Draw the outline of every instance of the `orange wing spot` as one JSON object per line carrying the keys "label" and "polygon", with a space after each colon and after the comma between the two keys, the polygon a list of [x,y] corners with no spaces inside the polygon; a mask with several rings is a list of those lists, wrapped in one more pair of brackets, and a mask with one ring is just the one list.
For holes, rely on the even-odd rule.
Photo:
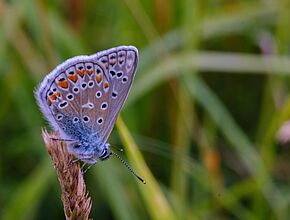
{"label": "orange wing spot", "polygon": [[85,71],[83,70],[77,70],[78,76],[79,74],[82,78],[84,75]]}
{"label": "orange wing spot", "polygon": [[59,91],[58,91],[54,93],[56,94],[55,95],[58,97],[62,96],[61,95]]}
{"label": "orange wing spot", "polygon": [[108,81],[104,82],[104,87],[105,89],[109,87],[109,83],[107,82]]}
{"label": "orange wing spot", "polygon": [[67,87],[68,89],[68,83],[65,79],[64,81],[60,81],[58,84],[58,86],[59,86],[66,89]]}
{"label": "orange wing spot", "polygon": [[102,81],[103,77],[102,75],[97,75],[96,78],[97,83],[100,83]]}
{"label": "orange wing spot", "polygon": [[91,70],[86,70],[86,72],[90,75],[92,75],[93,71]]}
{"label": "orange wing spot", "polygon": [[47,104],[50,106],[52,103],[50,99],[47,99]]}
{"label": "orange wing spot", "polygon": [[67,77],[69,78],[69,79],[74,82],[77,82],[78,78],[79,77],[75,74]]}
{"label": "orange wing spot", "polygon": [[56,94],[52,94],[50,97],[50,100],[56,100],[57,98]]}

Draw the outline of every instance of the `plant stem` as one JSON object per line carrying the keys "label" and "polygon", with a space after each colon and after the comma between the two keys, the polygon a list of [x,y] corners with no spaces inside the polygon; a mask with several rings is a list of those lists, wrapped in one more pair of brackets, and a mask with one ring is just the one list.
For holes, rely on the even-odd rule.
{"label": "plant stem", "polygon": [[71,162],[75,159],[73,155],[69,154],[65,142],[56,139],[60,139],[59,135],[56,133],[49,134],[46,130],[42,130],[42,136],[44,140],[47,150],[51,157],[53,161],[54,165],[60,185],[61,189],[61,197],[63,204],[64,208],[64,212],[67,220],[85,220],[89,219],[89,216],[92,205],[91,198],[89,197],[83,177],[83,173],[78,162]]}

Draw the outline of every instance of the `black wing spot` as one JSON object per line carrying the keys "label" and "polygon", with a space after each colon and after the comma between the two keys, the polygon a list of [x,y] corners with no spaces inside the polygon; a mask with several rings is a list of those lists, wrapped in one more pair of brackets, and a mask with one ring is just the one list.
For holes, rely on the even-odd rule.
{"label": "black wing spot", "polygon": [[125,83],[129,80],[128,79],[127,77],[123,77],[122,80],[123,83]]}
{"label": "black wing spot", "polygon": [[103,118],[101,117],[99,118],[98,118],[97,122],[98,124],[102,124],[103,122]]}
{"label": "black wing spot", "polygon": [[78,87],[74,87],[73,90],[74,93],[78,93],[79,92],[79,88]]}
{"label": "black wing spot", "polygon": [[64,101],[59,104],[59,108],[63,109],[64,108],[68,105],[68,102],[66,101]]}
{"label": "black wing spot", "polygon": [[84,90],[87,86],[87,83],[83,82],[81,85],[81,86]]}
{"label": "black wing spot", "polygon": [[88,116],[83,116],[83,121],[85,122],[89,122],[89,120],[90,120]]}
{"label": "black wing spot", "polygon": [[104,110],[108,107],[108,106],[107,102],[103,102],[101,105],[101,109]]}
{"label": "black wing spot", "polygon": [[105,58],[104,58],[100,61],[104,64],[108,62],[109,61]]}
{"label": "black wing spot", "polygon": [[57,120],[61,120],[63,117],[63,115],[62,114],[58,114],[57,116]]}
{"label": "black wing spot", "polygon": [[118,72],[117,75],[118,79],[119,78],[124,74],[122,72]]}
{"label": "black wing spot", "polygon": [[81,146],[81,145],[82,144],[78,143],[73,146],[75,149],[82,147]]}
{"label": "black wing spot", "polygon": [[69,100],[73,100],[74,97],[73,94],[69,94],[71,93],[67,94],[66,98]]}
{"label": "black wing spot", "polygon": [[110,74],[113,78],[116,74],[116,72],[112,70],[110,70]]}
{"label": "black wing spot", "polygon": [[88,85],[91,89],[94,85],[94,82],[92,80],[90,81],[89,81]]}
{"label": "black wing spot", "polygon": [[117,96],[117,92],[112,92],[112,98],[116,98]]}
{"label": "black wing spot", "polygon": [[99,98],[102,96],[102,92],[101,91],[97,91],[96,93],[96,97]]}
{"label": "black wing spot", "polygon": [[79,118],[78,117],[74,117],[73,119],[73,123],[75,123],[79,122]]}

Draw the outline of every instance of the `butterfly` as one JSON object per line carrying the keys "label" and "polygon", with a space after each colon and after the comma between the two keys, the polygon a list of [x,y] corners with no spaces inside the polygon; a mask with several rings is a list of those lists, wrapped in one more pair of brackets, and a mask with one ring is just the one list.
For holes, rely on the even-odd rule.
{"label": "butterfly", "polygon": [[[93,54],[89,56],[82,55],[71,58],[59,65],[47,75],[37,88],[35,92],[35,96],[40,109],[52,128],[60,133],[60,137],[65,140],[71,140],[67,143],[69,152],[73,154],[77,158],[89,164],[94,164],[98,161],[107,159],[114,153],[110,149],[110,145],[107,141],[122,107],[128,95],[134,79],[138,62],[138,51],[136,47],[132,46],[119,46]],[[116,153],[115,155],[128,167],[126,163]],[[129,166],[129,170],[135,175],[132,171]]]}

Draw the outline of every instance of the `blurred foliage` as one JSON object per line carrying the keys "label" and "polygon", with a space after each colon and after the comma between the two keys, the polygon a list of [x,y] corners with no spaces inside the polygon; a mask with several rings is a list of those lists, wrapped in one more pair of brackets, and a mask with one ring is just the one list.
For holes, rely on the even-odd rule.
{"label": "blurred foliage", "polygon": [[97,219],[270,219],[290,219],[290,167],[289,130],[279,142],[276,135],[279,129],[290,116],[289,80],[290,68],[290,0],[238,0],[234,1],[222,0],[151,0],[111,0],[87,1],[69,0],[63,1],[1,0],[0,6],[0,97],[2,101],[0,108],[0,218],[5,220],[16,219],[64,219],[57,179],[40,135],[40,128],[47,125],[37,107],[33,94],[34,88],[50,70],[69,57],[82,54],[91,54],[101,50],[120,45],[134,45],[139,48],[140,61],[136,78],[126,104],[117,123],[117,130],[112,133],[109,143],[124,146],[125,156],[137,172],[146,179],[147,185],[140,184],[115,158],[98,164],[86,172],[86,179],[93,202],[92,218]]}

